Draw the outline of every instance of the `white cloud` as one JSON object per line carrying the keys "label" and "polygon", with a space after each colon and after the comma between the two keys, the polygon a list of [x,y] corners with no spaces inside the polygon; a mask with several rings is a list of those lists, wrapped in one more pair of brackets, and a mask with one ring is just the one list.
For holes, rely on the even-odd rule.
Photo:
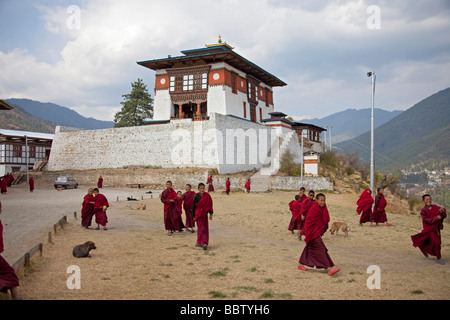
{"label": "white cloud", "polygon": [[0,51],[0,64],[7,67],[0,73],[0,98],[21,97],[57,103],[74,109],[85,116],[112,121],[114,112],[120,109],[121,96],[131,90],[130,83],[142,77],[153,96],[154,72],[136,64],[136,61],[181,55],[180,50],[203,47],[204,44],[216,42],[219,34],[240,54],[288,83],[287,87],[275,88],[275,102],[277,110],[303,117],[322,117],[349,107],[357,108],[369,106],[370,81],[364,74],[374,68],[378,75],[380,107],[399,108],[444,88],[450,81],[450,77],[442,70],[448,70],[448,55],[449,39],[442,34],[450,25],[445,4],[442,10],[428,9],[429,5],[411,5],[409,1],[373,1],[381,7],[382,30],[368,30],[366,25],[368,1],[280,1],[276,0],[160,1],[137,0],[129,1],[98,0],[82,2],[79,29],[68,28],[67,22],[71,17],[66,6],[40,5],[39,9],[47,31],[66,41],[59,51],[59,61],[39,61],[26,46],[8,52]]}

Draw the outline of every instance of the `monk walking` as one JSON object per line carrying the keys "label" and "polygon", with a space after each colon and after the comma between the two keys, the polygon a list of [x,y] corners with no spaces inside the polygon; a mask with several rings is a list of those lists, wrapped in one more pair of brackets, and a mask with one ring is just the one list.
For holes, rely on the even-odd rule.
{"label": "monk walking", "polygon": [[2,194],[7,193],[7,189],[8,179],[5,177],[1,177],[0,180],[0,189]]}
{"label": "monk walking", "polygon": [[178,208],[176,202],[178,198],[176,191],[172,187],[172,182],[167,180],[166,184],[166,188],[161,194],[160,200],[164,205],[164,222],[165,228],[168,232],[167,236],[171,236],[176,230],[180,231],[180,227],[178,217]]}
{"label": "monk walking", "polygon": [[301,237],[305,235],[304,227],[307,214],[309,210],[313,204],[314,200],[315,192],[314,190],[310,190],[308,193],[308,197],[304,200],[301,203],[300,217],[300,221],[299,240],[301,240]]}
{"label": "monk walking", "polygon": [[81,219],[81,223],[82,227],[88,229],[89,226],[91,226],[91,222],[94,215],[94,210],[95,198],[93,195],[94,188],[89,188],[87,193],[84,197],[82,204]]}
{"label": "monk walking", "polygon": [[[305,188],[301,187],[299,192],[298,195],[299,196],[298,200],[299,204],[298,204],[298,210],[295,216],[293,214],[290,221],[288,228],[288,230],[294,233],[294,230],[300,230],[301,226],[300,213],[300,203],[307,199],[307,197],[305,194]],[[294,204],[294,206],[297,206],[296,204],[295,204],[291,201],[289,205],[291,208],[291,204]],[[294,198],[297,199],[297,197]]]}
{"label": "monk walking", "polygon": [[387,202],[384,196],[384,188],[382,187],[378,187],[377,190],[377,194],[375,198],[375,204],[372,215],[371,221],[375,222],[377,227],[380,223],[386,223],[386,226],[390,226],[393,224],[387,222],[387,218],[386,214],[385,209],[387,205]]}
{"label": "monk walking", "polygon": [[290,223],[287,229],[293,233],[294,233],[294,230],[298,230],[298,236],[300,240],[301,238],[300,234],[301,224],[300,214],[301,208],[301,196],[298,194],[295,195],[295,200],[292,200],[289,204],[289,208],[292,214],[292,217]]}
{"label": "monk walking", "polygon": [[230,189],[231,183],[229,178],[227,178],[226,183],[226,194],[229,195],[231,188]]}
{"label": "monk walking", "polygon": [[194,196],[193,205],[193,210],[194,220],[197,224],[197,240],[196,247],[202,247],[204,251],[208,249],[207,248],[209,243],[209,236],[208,213],[209,215],[209,220],[212,220],[213,216],[213,202],[211,196],[205,190],[205,186],[202,182],[198,186],[198,193]]}
{"label": "monk walking", "polygon": [[358,201],[356,202],[357,206],[356,212],[360,215],[361,215],[359,223],[361,227],[363,224],[370,221],[372,225],[371,218],[373,214],[372,213],[372,206],[374,202],[374,200],[372,196],[372,192],[370,188],[366,188],[362,193],[360,196]]}
{"label": "monk walking", "polygon": [[191,186],[190,184],[186,184],[185,188],[185,192],[182,197],[183,201],[183,207],[185,212],[186,220],[185,226],[186,230],[187,231],[194,232],[194,224],[192,211],[193,205],[193,199],[196,193],[196,192],[191,190]]}
{"label": "monk walking", "polygon": [[330,219],[326,204],[326,199],[324,194],[320,193],[316,195],[316,200],[313,204],[306,217],[304,229],[305,231],[305,239],[306,245],[300,257],[298,269],[304,271],[308,269],[304,266],[315,267],[318,269],[324,269],[326,270],[331,267],[330,271],[328,273],[330,276],[341,270],[339,268],[335,267],[333,262],[327,251],[328,251],[321,237],[325,232],[327,230]]}
{"label": "monk walking", "polygon": [[443,221],[446,217],[446,209],[432,204],[432,197],[428,194],[424,194],[422,198],[425,205],[420,212],[423,224],[423,228],[421,232],[411,236],[413,246],[419,248],[425,257],[428,257],[429,255],[436,256],[437,262],[440,264],[445,264],[441,257],[441,231],[443,228]]}
{"label": "monk walking", "polygon": [[[14,268],[12,268],[6,260],[0,255],[0,288],[0,292],[5,293],[9,290],[11,294],[11,298],[14,300],[19,300],[18,289],[19,284],[19,280],[15,272]],[[0,219],[0,254],[4,251],[3,232],[3,226]],[[2,207],[1,200],[0,203],[0,214],[1,216]]]}
{"label": "monk walking", "polygon": [[95,199],[94,210],[97,226],[96,230],[100,230],[100,225],[102,226],[104,230],[107,230],[106,225],[108,222],[106,211],[109,206],[108,200],[107,199],[104,195],[99,193],[99,189],[95,188],[94,190],[93,188],[93,196]]}

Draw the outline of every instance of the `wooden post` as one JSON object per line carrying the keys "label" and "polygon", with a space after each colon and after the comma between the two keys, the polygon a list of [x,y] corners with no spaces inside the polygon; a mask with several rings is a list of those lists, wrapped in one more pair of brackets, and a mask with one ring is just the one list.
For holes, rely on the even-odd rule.
{"label": "wooden post", "polygon": [[77,219],[77,212],[75,210],[74,214],[74,218]]}
{"label": "wooden post", "polygon": [[48,243],[52,243],[52,236],[51,232],[48,232]]}

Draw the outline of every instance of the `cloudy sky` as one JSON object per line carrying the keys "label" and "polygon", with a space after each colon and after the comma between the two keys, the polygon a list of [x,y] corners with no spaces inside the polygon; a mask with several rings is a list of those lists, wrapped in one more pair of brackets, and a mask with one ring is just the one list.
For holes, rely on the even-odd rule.
{"label": "cloudy sky", "polygon": [[181,55],[180,50],[200,48],[207,44],[216,43],[219,35],[241,55],[286,82],[287,86],[274,89],[275,108],[299,119],[321,117],[350,108],[360,109],[371,107],[371,81],[365,73],[373,69],[377,75],[375,106],[388,110],[404,110],[430,95],[450,86],[450,0],[391,0],[387,1],[365,0],[346,1],[260,0],[128,0],[0,0],[0,99],[23,98],[56,103],[73,109],[84,116],[104,120],[113,120],[114,115],[121,107],[122,95],[130,92],[132,82],[140,78],[146,83],[153,97],[154,71],[136,65],[138,61]]}

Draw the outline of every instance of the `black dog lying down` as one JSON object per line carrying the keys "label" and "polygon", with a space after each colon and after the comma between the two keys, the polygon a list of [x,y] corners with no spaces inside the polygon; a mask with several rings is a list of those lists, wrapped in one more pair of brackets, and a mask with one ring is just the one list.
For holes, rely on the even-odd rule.
{"label": "black dog lying down", "polygon": [[94,242],[90,241],[88,241],[83,244],[75,246],[72,253],[73,253],[73,256],[78,258],[87,257],[91,257],[89,252],[96,249]]}

